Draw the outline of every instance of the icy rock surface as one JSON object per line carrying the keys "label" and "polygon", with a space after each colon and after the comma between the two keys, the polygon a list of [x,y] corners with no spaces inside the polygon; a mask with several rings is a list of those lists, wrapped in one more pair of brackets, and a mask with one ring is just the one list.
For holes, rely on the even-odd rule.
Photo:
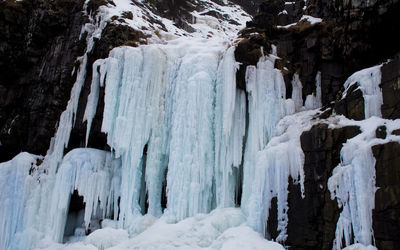
{"label": "icy rock surface", "polygon": [[[358,122],[350,121],[342,117],[338,124],[344,125],[349,124],[360,126],[362,133],[353,138],[349,139],[343,146],[341,153],[341,162],[333,171],[332,175],[328,181],[328,187],[331,192],[331,199],[337,198],[338,206],[343,208],[337,223],[334,244],[334,248],[341,250],[343,239],[347,247],[353,238],[356,243],[361,243],[365,245],[373,244],[372,213],[375,204],[375,159],[372,153],[371,147],[377,144],[384,143],[382,139],[375,138],[376,134],[375,132],[378,127],[384,125],[390,128],[399,122],[397,120],[393,121],[381,119],[382,92],[379,86],[381,79],[381,65],[356,72],[347,79],[345,83],[345,88],[344,97],[351,85],[358,84],[363,94],[365,110],[365,120]],[[398,140],[396,136],[390,135],[386,140]]]}
{"label": "icy rock surface", "polygon": [[376,116],[381,117],[381,105],[383,104],[383,100],[381,88],[378,86],[381,82],[381,69],[382,65],[376,66],[359,71],[350,76],[346,81],[344,85],[346,91],[343,93],[343,97],[347,94],[347,90],[354,84],[358,84],[360,90],[362,91],[364,100],[364,111],[366,119],[372,116]]}
{"label": "icy rock surface", "polygon": [[[292,84],[294,89],[292,99],[285,100],[286,93],[285,84],[281,72],[273,67],[276,55],[271,55],[262,57],[256,66],[248,66],[246,74],[246,86],[249,96],[249,121],[243,168],[243,186],[242,209],[248,217],[247,222],[249,226],[261,233],[265,234],[266,226],[271,199],[276,196],[278,200],[278,228],[279,234],[277,241],[283,242],[286,238],[287,214],[288,209],[287,202],[289,176],[302,184],[304,179],[303,168],[304,156],[300,146],[299,138],[301,133],[309,128],[311,116],[316,112],[304,112],[291,116],[296,110],[302,109],[301,88],[301,82],[295,74]],[[287,115],[286,119],[280,120]]]}
{"label": "icy rock surface", "polygon": [[[369,245],[373,244],[372,211],[375,206],[375,160],[371,149],[373,145],[382,144],[392,141],[400,142],[400,137],[395,135],[391,135],[391,132],[400,126],[400,120],[387,120],[374,116],[368,119],[361,121],[348,120],[346,117],[341,116],[335,119],[330,121],[331,127],[340,126],[347,126],[351,125],[360,126],[362,133],[348,140],[343,146],[341,153],[341,162],[333,171],[332,175],[328,181],[328,187],[331,193],[331,199],[336,198],[339,207],[343,208],[337,223],[334,244],[334,249],[340,249],[343,247],[342,242],[348,247],[352,240],[356,243],[360,243],[364,245]],[[384,139],[376,138],[376,129],[381,126],[387,126],[388,136]]]}

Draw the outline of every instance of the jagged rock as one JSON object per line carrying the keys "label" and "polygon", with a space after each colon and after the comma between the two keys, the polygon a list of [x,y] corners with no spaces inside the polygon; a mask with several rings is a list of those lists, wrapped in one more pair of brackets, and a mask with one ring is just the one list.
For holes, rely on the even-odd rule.
{"label": "jagged rock", "polygon": [[373,211],[373,228],[376,245],[378,249],[400,249],[400,240],[399,236],[400,228],[400,144],[396,142],[390,142],[388,143],[374,146],[372,149],[376,162],[375,168],[376,170],[376,185],[378,188],[375,194],[375,208]]}
{"label": "jagged rock", "polygon": [[257,65],[257,63],[262,54],[262,53],[267,54],[271,52],[271,47],[264,34],[254,34],[246,38],[242,39],[237,46],[235,50],[235,58],[237,61],[242,63],[237,73],[237,88],[245,90],[245,77],[246,67],[249,65]]}
{"label": "jagged rock", "polygon": [[353,84],[348,90],[346,96],[335,103],[335,110],[337,114],[341,114],[345,116],[350,119],[358,120],[362,120],[365,118],[364,109],[364,100],[362,92],[359,88],[358,84]]}
{"label": "jagged rock", "polygon": [[387,135],[386,126],[379,126],[376,130],[375,135],[376,133],[376,138],[378,138],[385,139]]}
{"label": "jagged rock", "polygon": [[339,216],[340,211],[335,200],[331,200],[330,196],[330,192],[327,187],[327,182],[332,173],[332,170],[340,163],[340,151],[344,142],[360,133],[358,126],[351,126],[335,129],[328,129],[328,124],[317,124],[312,127],[310,131],[304,132],[301,136],[301,145],[305,155],[305,162],[304,166],[305,178],[305,198],[301,199],[300,186],[291,184],[289,186],[289,198],[288,196],[289,207],[288,240],[284,243],[292,249],[332,249],[332,245],[335,234],[336,223]]}

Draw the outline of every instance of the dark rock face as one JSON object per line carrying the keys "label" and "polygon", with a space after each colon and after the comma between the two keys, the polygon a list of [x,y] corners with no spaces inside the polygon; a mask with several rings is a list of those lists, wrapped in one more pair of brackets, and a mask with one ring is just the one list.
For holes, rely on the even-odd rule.
{"label": "dark rock face", "polygon": [[347,94],[342,100],[340,95],[338,100],[335,104],[335,110],[337,114],[340,114],[345,116],[350,119],[359,120],[363,120],[365,117],[364,100],[362,92],[360,89],[356,89],[359,87],[358,84],[354,84],[348,89]]}
{"label": "dark rock face", "polygon": [[376,185],[378,189],[375,194],[375,208],[373,211],[373,227],[376,245],[378,249],[400,249],[400,240],[399,236],[400,228],[400,144],[396,142],[390,142],[386,144],[377,145],[372,148],[376,163],[375,167],[376,171]]}
{"label": "dark rock face", "polygon": [[288,202],[289,204],[288,240],[284,243],[292,249],[332,249],[332,245],[335,235],[336,224],[340,211],[335,200],[331,200],[330,196],[330,192],[327,187],[327,182],[332,173],[332,170],[340,163],[340,151],[344,142],[360,133],[359,127],[353,126],[345,127],[337,129],[328,129],[328,125],[324,124],[317,124],[312,127],[310,131],[304,132],[301,136],[301,145],[305,155],[304,174],[305,172],[305,198],[301,199],[300,187],[297,185],[290,184]]}
{"label": "dark rock face", "polygon": [[59,0],[52,2],[38,0],[17,2],[11,0],[0,2],[0,132],[0,161],[8,160],[21,151],[26,151],[37,154],[44,154],[49,146],[50,139],[54,134],[57,122],[69,99],[69,94],[75,79],[71,74],[76,57],[82,54],[86,45],[84,40],[78,40],[82,25],[86,20],[82,13],[83,2],[75,0]]}
{"label": "dark rock face", "polygon": [[383,65],[381,69],[382,75],[382,81],[380,87],[382,88],[383,104],[381,108],[382,116],[383,118],[392,119],[400,119],[400,54],[398,54],[393,60],[388,63]]}
{"label": "dark rock face", "polygon": [[[394,31],[400,29],[400,23],[397,18],[400,8],[400,1],[341,1],[312,0],[308,1],[307,8],[303,9],[304,1],[296,0],[294,4],[284,5],[284,10],[289,14],[281,14],[278,19],[272,18],[272,14],[282,9],[282,1],[276,1],[268,1],[269,8],[260,8],[260,12],[255,16],[253,21],[248,23],[246,30],[242,32],[242,36],[249,39],[250,34],[258,33],[266,37],[265,48],[270,44],[275,44],[278,48],[278,56],[282,59],[277,61],[277,67],[281,69],[286,68],[284,72],[287,85],[289,85],[294,73],[299,74],[303,87],[303,101],[307,95],[315,92],[315,79],[317,72],[321,71],[322,93],[322,99],[323,105],[327,105],[334,101],[344,82],[355,71],[381,63],[394,55],[399,50],[400,38],[393,38]],[[277,28],[277,25],[283,25],[299,21],[300,17],[305,14],[311,15],[323,18],[323,22],[312,25],[306,21],[301,21],[296,25],[289,28]],[[255,60],[244,59],[248,55],[239,50],[236,54],[236,59],[245,65]],[[249,58],[255,57],[251,54]]]}
{"label": "dark rock face", "polygon": [[[54,135],[60,115],[64,111],[70,96],[70,92],[76,76],[71,74],[74,66],[80,66],[75,61],[77,57],[83,54],[86,47],[85,37],[80,38],[82,25],[88,21],[83,14],[83,2],[75,0],[60,0],[50,3],[41,0],[16,2],[12,0],[0,3],[0,28],[1,32],[0,43],[0,103],[0,162],[8,160],[21,151],[44,155],[49,147],[50,139]],[[123,45],[130,46],[137,46],[146,42],[146,36],[141,32],[128,27],[109,24],[103,31],[101,40],[95,42],[94,50],[88,55],[87,77],[81,94],[77,116],[67,151],[76,147],[84,146],[85,141],[86,125],[82,123],[87,97],[90,91],[90,87],[93,62],[98,59],[107,57],[110,50],[115,47]],[[101,149],[108,149],[105,135],[101,132],[104,93],[101,89],[98,111],[93,122],[89,146]],[[99,6],[107,3],[103,1],[91,1],[89,8],[94,13]]]}

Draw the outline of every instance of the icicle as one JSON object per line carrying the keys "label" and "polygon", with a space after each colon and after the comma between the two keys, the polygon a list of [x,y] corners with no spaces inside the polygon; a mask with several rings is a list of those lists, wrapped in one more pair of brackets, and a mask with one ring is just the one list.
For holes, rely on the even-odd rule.
{"label": "icicle", "polygon": [[[122,192],[127,195],[121,197],[120,214],[122,225],[128,228],[134,217],[140,214],[139,202],[140,186],[142,175],[143,153],[147,153],[146,170],[146,181],[149,194],[149,212],[158,217],[161,213],[161,190],[164,171],[166,165],[168,146],[167,140],[168,136],[168,114],[166,96],[168,90],[166,68],[168,64],[165,53],[155,46],[147,46],[142,48],[132,48],[124,47],[113,50],[104,66],[107,73],[105,80],[105,105],[103,119],[102,131],[107,133],[108,143],[115,151],[117,157],[122,156]],[[146,144],[148,144],[147,152],[143,152]]]}
{"label": "icicle", "polygon": [[292,83],[292,100],[294,101],[295,107],[295,111],[301,111],[299,110],[303,107],[302,90],[302,86],[301,82],[297,73],[296,72],[293,76]]}
{"label": "icicle", "polygon": [[101,78],[101,73],[99,72],[98,71],[101,65],[104,61],[105,60],[97,60],[94,64],[93,62],[92,71],[92,80],[90,93],[88,96],[85,112],[84,114],[83,121],[87,121],[87,125],[86,136],[85,145],[87,146],[90,133],[90,132],[92,121],[96,113],[99,95],[99,91]]}
{"label": "icicle", "polygon": [[307,96],[306,98],[305,105],[304,105],[307,110],[310,110],[320,108],[322,107],[321,94],[321,72],[318,72],[316,76],[316,93],[315,95],[313,94]]}

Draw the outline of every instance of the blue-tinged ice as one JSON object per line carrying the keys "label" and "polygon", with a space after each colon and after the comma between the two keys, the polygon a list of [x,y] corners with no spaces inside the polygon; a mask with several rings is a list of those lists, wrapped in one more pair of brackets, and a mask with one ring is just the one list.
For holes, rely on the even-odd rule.
{"label": "blue-tinged ice", "polygon": [[87,230],[90,224],[96,223],[92,219],[101,220],[112,216],[115,221],[118,215],[118,199],[120,196],[121,163],[119,159],[114,159],[110,152],[94,149],[87,148],[83,149],[77,148],[66,154],[59,168],[56,178],[52,198],[52,206],[49,212],[52,228],[51,233],[54,240],[62,242],[64,234],[64,230],[66,222],[71,195],[75,189],[82,198],[85,204],[84,219],[83,225],[77,225]]}
{"label": "blue-tinged ice", "polygon": [[246,99],[244,91],[236,89],[236,71],[238,68],[238,64],[235,60],[234,55],[234,47],[230,47],[226,52],[219,66],[218,73],[218,78],[216,87],[215,124],[215,177],[216,185],[215,189],[216,199],[216,205],[219,207],[230,207],[235,205],[235,192],[238,169],[242,161],[243,143],[246,126]]}
{"label": "blue-tinged ice", "polygon": [[169,136],[168,131],[169,109],[170,101],[167,95],[169,91],[168,79],[168,65],[166,53],[156,46],[147,46],[140,48],[123,47],[115,49],[111,52],[107,62],[102,65],[105,69],[105,105],[103,117],[102,131],[107,133],[108,143],[115,152],[115,156],[122,158],[122,174],[121,192],[125,194],[121,197],[120,210],[120,221],[122,227],[131,227],[131,222],[142,213],[143,207],[138,203],[141,198],[143,203],[145,197],[140,191],[146,191],[142,184],[142,176],[146,180],[149,204],[149,213],[156,216],[161,215],[161,191],[165,168],[167,164],[169,147],[168,140]]}
{"label": "blue-tinged ice", "polygon": [[16,249],[16,244],[18,239],[18,235],[28,226],[26,222],[27,222],[29,216],[33,216],[33,214],[27,214],[26,211],[31,193],[37,184],[35,178],[28,174],[33,171],[36,163],[41,157],[27,153],[20,153],[11,160],[0,164],[0,181],[2,189],[0,193],[0,199],[1,203],[0,210],[0,249]]}
{"label": "blue-tinged ice", "polygon": [[[282,74],[279,70],[274,68],[275,57],[272,55],[261,57],[256,67],[248,65],[246,75],[246,88],[248,92],[249,106],[249,119],[248,132],[244,157],[243,184],[242,208],[248,217],[248,224],[257,231],[263,233],[265,232],[265,223],[267,219],[267,211],[270,201],[263,200],[265,197],[264,192],[271,192],[264,187],[269,174],[265,171],[265,166],[261,166],[257,160],[259,151],[263,150],[274,135],[276,126],[280,119],[286,115],[286,92],[285,85]],[[258,177],[262,179],[257,182]]]}

